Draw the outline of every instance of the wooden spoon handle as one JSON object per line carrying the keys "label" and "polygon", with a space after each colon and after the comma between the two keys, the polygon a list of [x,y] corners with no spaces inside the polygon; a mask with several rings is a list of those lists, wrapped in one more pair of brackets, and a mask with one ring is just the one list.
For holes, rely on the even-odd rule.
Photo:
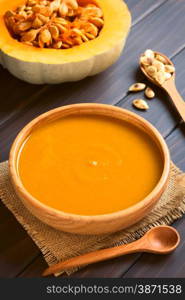
{"label": "wooden spoon handle", "polygon": [[92,264],[98,262],[121,256],[126,254],[138,252],[142,251],[143,247],[142,248],[143,242],[142,238],[138,240],[129,244],[119,246],[100,250],[88,253],[84,255],[78,256],[63,262],[61,262],[48,268],[43,272],[42,276],[47,276],[51,274],[59,273],[64,270],[71,268],[88,264]]}
{"label": "wooden spoon handle", "polygon": [[171,98],[176,108],[184,122],[185,122],[185,101],[184,101],[179,93],[176,88],[174,81],[170,80],[168,81],[166,81],[165,88],[167,92]]}

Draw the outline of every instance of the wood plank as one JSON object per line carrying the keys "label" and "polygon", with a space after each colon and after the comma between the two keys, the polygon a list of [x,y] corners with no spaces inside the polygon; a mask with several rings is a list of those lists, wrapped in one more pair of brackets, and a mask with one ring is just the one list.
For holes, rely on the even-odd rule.
{"label": "wood plank", "polygon": [[0,129],[2,130],[3,126],[6,126],[7,122],[13,119],[17,115],[18,111],[19,113],[27,107],[29,107],[30,103],[32,102],[33,96],[35,93],[37,96],[38,91],[43,90],[44,90],[45,86],[33,85],[29,84],[17,79],[1,66],[0,67],[0,75],[1,81],[0,92],[1,96],[0,109]]}
{"label": "wood plank", "polygon": [[[126,257],[121,257],[107,261],[98,263],[88,266],[81,270],[75,273],[70,276],[72,278],[98,278],[96,277],[105,278],[120,278],[125,271],[127,270],[138,260],[139,256],[138,254],[132,254],[128,255],[124,256]],[[65,275],[61,276],[64,277],[68,277]]]}
{"label": "wood plank", "polygon": [[[61,278],[66,278],[64,277],[71,278],[98,278],[96,277],[103,278],[117,278],[121,277],[125,270],[128,270],[133,263],[135,263],[139,256],[138,254],[131,254],[133,255],[128,255],[123,258],[122,257],[115,259],[110,260],[106,262],[102,262],[92,265],[88,266],[69,276],[65,274],[61,275]],[[39,255],[20,275],[19,273],[19,277],[40,277],[42,273],[45,269],[47,265],[42,255]]]}
{"label": "wood plank", "polygon": [[40,255],[30,264],[19,274],[15,277],[28,278],[39,278],[43,272],[48,266],[44,259],[42,255]]}
{"label": "wood plank", "polygon": [[26,233],[20,224],[16,220],[13,216],[5,207],[1,202],[0,209],[0,234],[1,238],[0,249],[0,278],[4,277],[5,278],[11,278],[16,276],[20,272],[29,264],[30,264],[35,257],[39,255],[40,252],[29,236]]}
{"label": "wood plank", "polygon": [[132,16],[132,27],[136,25],[144,18],[151,13],[165,2],[166,2],[166,0],[160,1],[152,0],[148,1],[144,0],[137,1],[133,0],[125,0],[125,1],[129,8],[131,12]]}

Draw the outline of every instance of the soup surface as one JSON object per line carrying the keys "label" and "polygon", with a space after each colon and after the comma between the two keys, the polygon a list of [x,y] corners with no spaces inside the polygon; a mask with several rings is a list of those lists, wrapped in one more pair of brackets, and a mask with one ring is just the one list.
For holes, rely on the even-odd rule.
{"label": "soup surface", "polygon": [[156,145],[147,134],[133,125],[124,121],[119,121],[112,118],[94,115],[71,115],[41,126],[34,130],[25,142],[20,150],[18,162],[18,170],[21,180],[27,191],[41,202],[51,207],[70,213],[82,215],[94,215],[110,213],[130,207],[140,201],[151,192],[159,180],[162,173],[162,168],[163,164],[160,152]]}

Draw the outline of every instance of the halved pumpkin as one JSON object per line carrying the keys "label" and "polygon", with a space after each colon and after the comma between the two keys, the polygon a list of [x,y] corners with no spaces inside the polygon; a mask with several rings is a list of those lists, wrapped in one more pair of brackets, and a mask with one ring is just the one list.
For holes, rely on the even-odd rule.
{"label": "halved pumpkin", "polygon": [[[38,48],[23,44],[24,43],[18,41],[11,36],[4,21],[4,15],[6,11],[15,9],[20,5],[24,4],[26,0],[14,0],[10,1],[4,0],[0,0],[0,63],[14,75],[20,79],[34,84],[55,83],[59,83],[69,81],[75,81],[80,80],[88,76],[94,75],[103,71],[111,65],[118,59],[123,48],[131,25],[131,17],[128,9],[125,3],[121,0],[98,0],[94,1],[103,10],[104,21],[104,25],[98,37],[95,39],[69,49],[56,49]],[[93,2],[93,0],[79,0],[78,3],[84,4],[84,2]]]}

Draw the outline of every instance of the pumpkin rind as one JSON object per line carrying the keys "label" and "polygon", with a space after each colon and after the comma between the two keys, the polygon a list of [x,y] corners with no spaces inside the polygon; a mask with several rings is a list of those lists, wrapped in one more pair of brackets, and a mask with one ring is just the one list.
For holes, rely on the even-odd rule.
{"label": "pumpkin rind", "polygon": [[26,45],[18,41],[11,37],[5,24],[3,16],[8,9],[13,9],[24,2],[24,0],[16,0],[10,1],[4,0],[0,0],[0,27],[1,31],[0,42],[0,63],[14,75],[19,78],[30,83],[39,84],[49,83],[52,84],[60,83],[70,81],[76,81],[99,73],[105,70],[117,60],[122,52],[131,23],[131,17],[128,9],[125,3],[121,0],[96,0],[96,3],[103,9],[105,24],[99,35],[96,39],[70,49],[63,50],[49,49],[42,49]]}

